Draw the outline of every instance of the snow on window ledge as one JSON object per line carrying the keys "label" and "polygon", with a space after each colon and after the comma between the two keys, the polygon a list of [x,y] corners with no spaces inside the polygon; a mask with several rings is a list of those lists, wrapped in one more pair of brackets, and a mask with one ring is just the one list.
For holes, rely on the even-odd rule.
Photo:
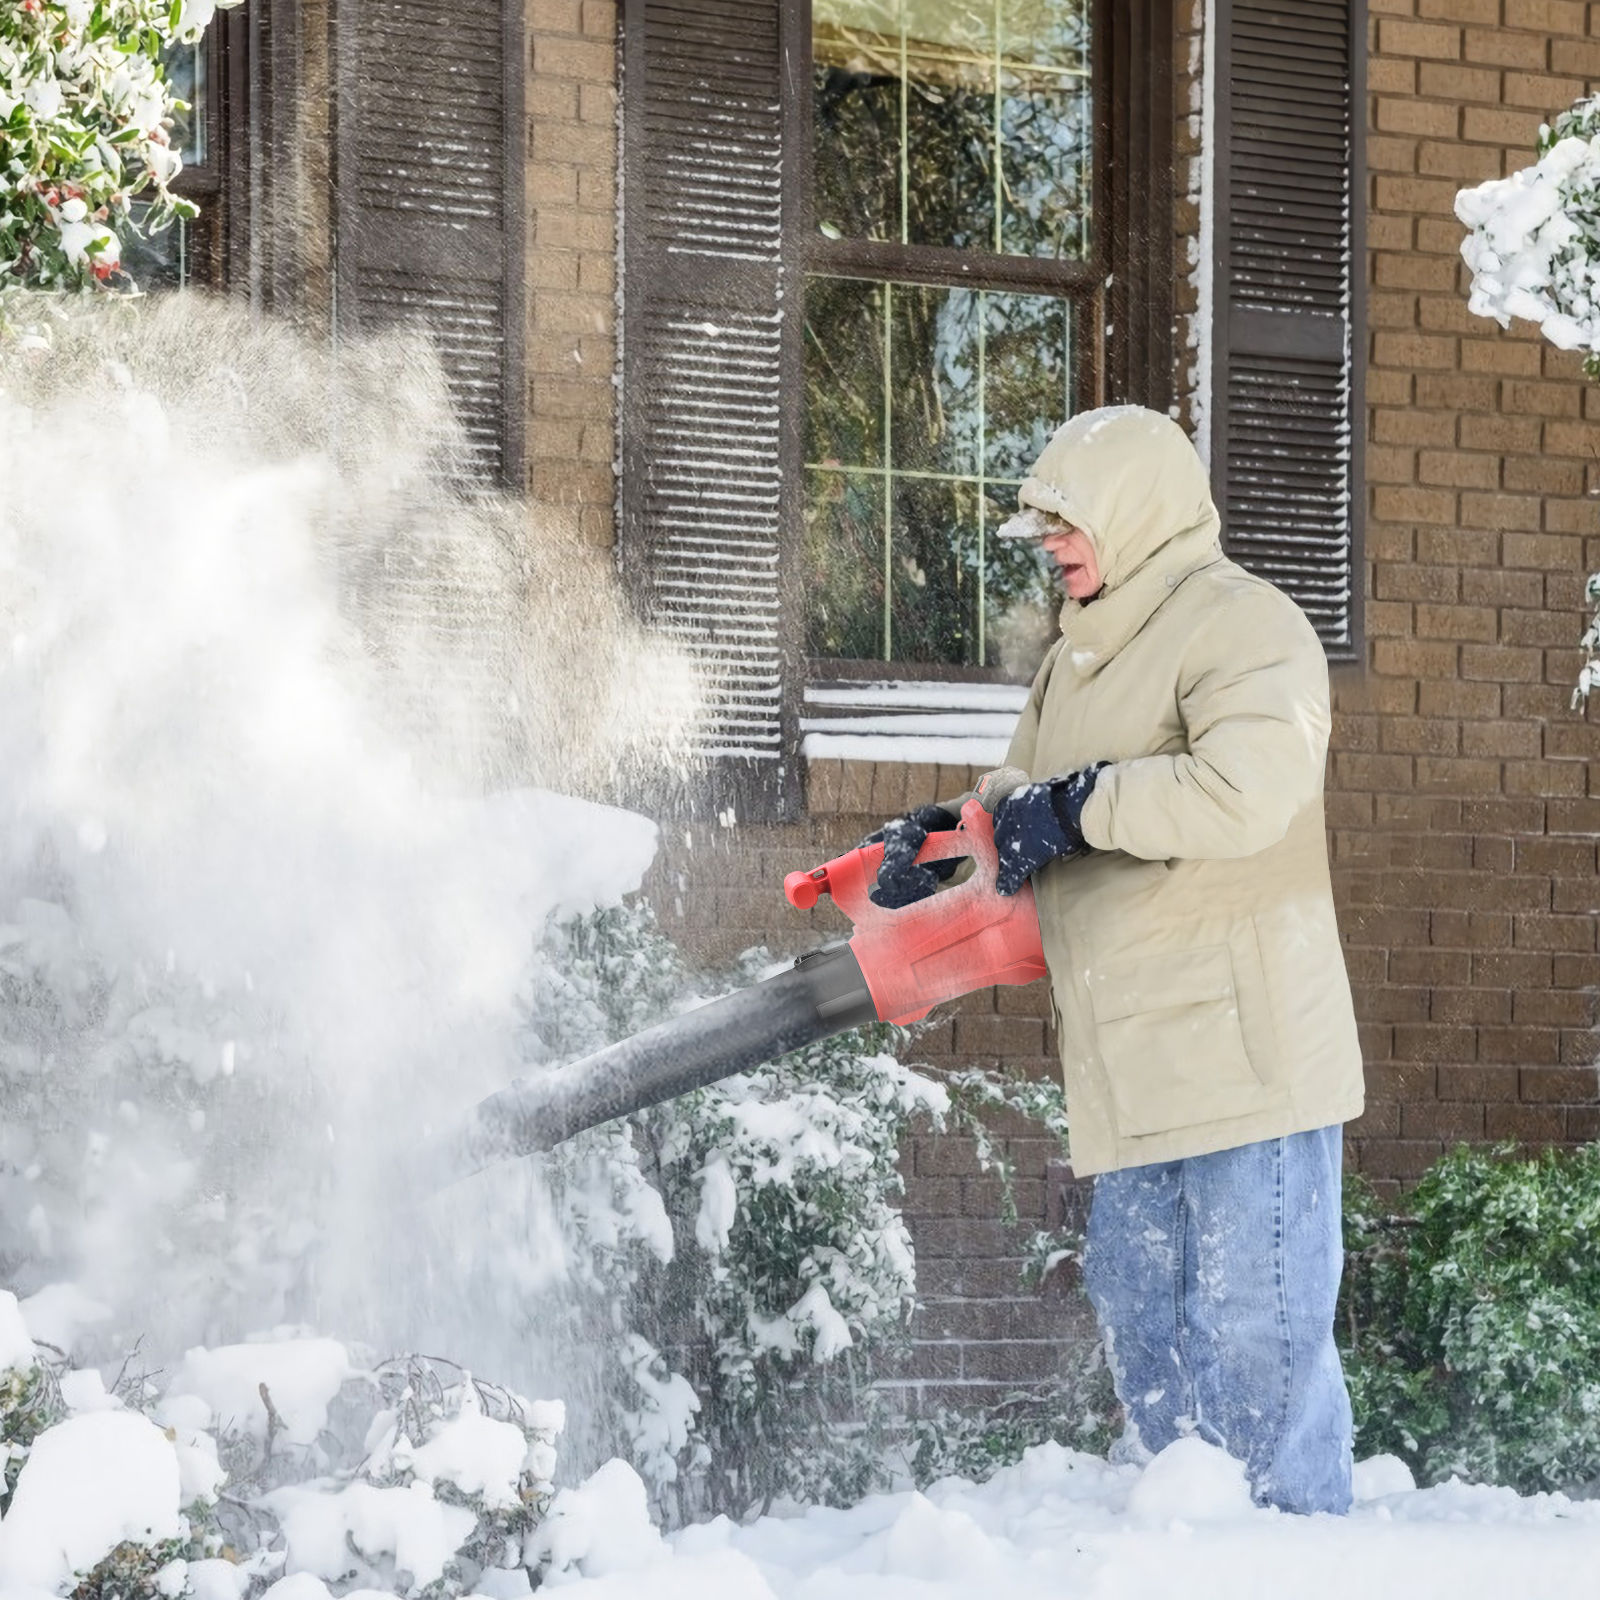
{"label": "snow on window ledge", "polygon": [[1003,762],[1017,717],[1027,698],[1028,686],[989,683],[893,681],[835,681],[806,688],[801,724],[803,754],[810,760],[890,761],[907,763],[994,766]]}

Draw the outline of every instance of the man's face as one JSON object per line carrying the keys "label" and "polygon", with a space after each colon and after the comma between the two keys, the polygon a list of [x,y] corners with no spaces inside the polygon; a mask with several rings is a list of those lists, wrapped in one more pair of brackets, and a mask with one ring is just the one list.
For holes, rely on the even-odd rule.
{"label": "man's face", "polygon": [[1073,600],[1082,601],[1094,596],[1102,586],[1096,555],[1091,541],[1083,531],[1059,520],[1041,540],[1044,549],[1058,565],[1066,591]]}

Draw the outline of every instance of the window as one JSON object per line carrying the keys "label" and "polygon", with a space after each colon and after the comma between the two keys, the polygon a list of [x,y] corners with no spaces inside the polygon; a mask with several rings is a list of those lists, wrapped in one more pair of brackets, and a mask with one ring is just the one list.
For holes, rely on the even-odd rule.
{"label": "window", "polygon": [[[800,730],[808,678],[1024,679],[1038,652],[1006,652],[1016,619],[1047,604],[1035,553],[992,541],[1032,455],[1061,418],[1089,403],[1135,401],[1166,408],[1172,376],[1171,0],[624,0],[620,565],[647,620],[682,641],[701,665],[706,710],[697,742],[713,773],[703,799],[746,816],[794,816],[801,798]],[[812,689],[812,704],[845,705],[853,686]],[[924,707],[993,695],[993,684]]]}
{"label": "window", "polygon": [[1015,509],[1015,489],[1052,428],[1096,393],[1092,331],[1103,273],[1093,197],[1097,168],[1089,0],[817,0],[812,9],[811,218],[805,291],[806,650],[814,665],[875,662],[981,668],[1003,665],[1018,612],[1048,613],[1053,594],[1035,549],[994,542],[993,528]]}

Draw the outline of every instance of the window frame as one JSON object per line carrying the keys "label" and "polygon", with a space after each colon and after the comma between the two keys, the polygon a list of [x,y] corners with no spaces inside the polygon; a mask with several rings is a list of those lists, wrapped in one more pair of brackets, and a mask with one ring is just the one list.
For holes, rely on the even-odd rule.
{"label": "window frame", "polygon": [[[1085,322],[1089,355],[1076,379],[1075,410],[1131,401],[1166,410],[1172,395],[1173,213],[1173,0],[1091,0],[1093,140],[1091,186],[1094,226],[1087,258],[1062,260],[887,241],[827,237],[817,230],[814,207],[814,74],[811,0],[786,0],[793,90],[784,98],[785,141],[794,152],[797,194],[785,210],[803,323],[804,285],[814,275],[872,282],[1042,294],[1077,303]],[[1015,675],[998,666],[809,656],[801,653],[805,681],[1016,682]],[[1133,283],[1144,284],[1155,336],[1135,343],[1115,330],[1136,326],[1127,309]],[[783,476],[805,490],[804,428],[789,429],[790,453]]]}

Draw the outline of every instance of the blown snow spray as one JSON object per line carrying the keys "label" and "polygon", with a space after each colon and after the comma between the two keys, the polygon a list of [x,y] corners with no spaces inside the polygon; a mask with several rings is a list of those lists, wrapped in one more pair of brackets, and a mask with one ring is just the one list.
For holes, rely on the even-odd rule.
{"label": "blown snow spray", "polygon": [[862,845],[812,870],[792,872],[785,881],[785,896],[796,909],[809,910],[827,893],[856,925],[851,938],[802,955],[790,969],[533,1079],[520,1079],[480,1103],[459,1122],[441,1132],[407,1164],[407,1181],[430,1193],[506,1158],[548,1150],[585,1129],[683,1094],[820,1040],[875,1021],[906,1023],[922,1018],[936,1005],[988,986],[1030,983],[1047,975],[1032,885],[1007,898],[998,894],[992,812],[1001,799],[1030,780],[1019,768],[1002,768],[985,776],[963,808],[958,829],[931,834],[917,855],[920,863],[970,856],[974,868],[967,880],[897,911],[880,908],[868,897],[884,853],[882,844]]}

